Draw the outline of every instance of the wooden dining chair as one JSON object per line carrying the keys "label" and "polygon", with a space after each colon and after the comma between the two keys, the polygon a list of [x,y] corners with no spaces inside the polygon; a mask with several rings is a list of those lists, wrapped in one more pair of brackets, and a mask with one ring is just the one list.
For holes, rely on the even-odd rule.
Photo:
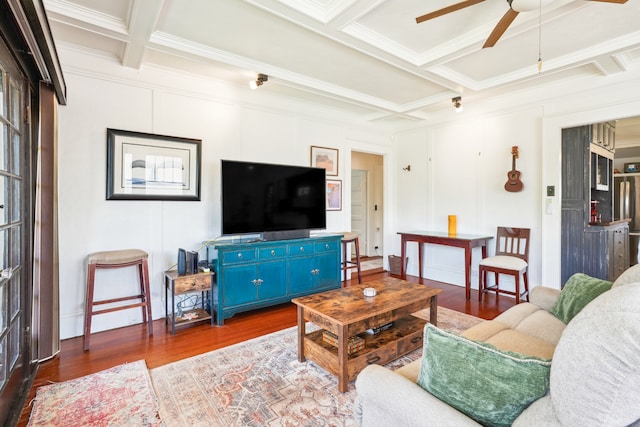
{"label": "wooden dining chair", "polygon": [[[528,288],[528,261],[530,234],[530,228],[497,227],[496,250],[495,255],[490,257],[484,258],[479,264],[479,301],[482,301],[483,294],[487,292],[492,292],[514,295],[516,300],[516,304],[520,303],[520,299],[525,296],[528,301],[529,286]],[[501,274],[514,276],[515,282],[515,291],[504,290],[499,288],[499,277]],[[495,285],[489,286],[487,280],[487,273],[493,272],[495,277]],[[524,290],[521,293],[520,284],[520,277],[522,274]]]}

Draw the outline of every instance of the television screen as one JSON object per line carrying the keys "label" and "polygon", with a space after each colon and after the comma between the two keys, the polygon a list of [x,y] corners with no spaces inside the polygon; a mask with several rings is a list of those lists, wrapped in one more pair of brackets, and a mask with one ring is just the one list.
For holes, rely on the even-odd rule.
{"label": "television screen", "polygon": [[222,196],[222,231],[223,235],[319,229],[326,228],[325,170],[320,168],[237,161],[222,160],[221,168]]}

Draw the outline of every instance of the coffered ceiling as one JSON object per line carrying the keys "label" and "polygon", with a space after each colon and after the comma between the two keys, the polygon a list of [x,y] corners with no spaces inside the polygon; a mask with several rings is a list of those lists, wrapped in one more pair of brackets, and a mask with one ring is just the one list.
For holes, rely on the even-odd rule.
{"label": "coffered ceiling", "polygon": [[[463,102],[506,92],[583,76],[606,76],[627,72],[640,64],[640,0],[630,0],[623,4],[581,0],[540,0],[541,10],[521,12],[494,47],[483,49],[482,44],[510,6],[506,0],[489,0],[419,24],[416,17],[456,3],[460,0],[43,0],[57,44],[113,58],[124,66],[136,69],[148,66],[168,68],[245,85],[259,73],[267,74],[270,80],[258,90],[273,91],[355,115],[368,122],[411,123],[425,119],[435,111],[451,108],[451,98],[462,95]],[[543,61],[542,72],[538,74],[537,63],[540,54]]]}

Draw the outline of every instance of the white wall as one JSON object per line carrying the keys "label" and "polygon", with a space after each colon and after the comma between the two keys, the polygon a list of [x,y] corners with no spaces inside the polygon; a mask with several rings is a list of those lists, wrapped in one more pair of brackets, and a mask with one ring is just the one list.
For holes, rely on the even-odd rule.
{"label": "white wall", "polygon": [[[351,150],[383,155],[384,167],[384,256],[400,253],[399,231],[424,230],[446,230],[447,214],[457,214],[460,233],[494,234],[498,224],[532,227],[530,284],[560,287],[561,128],[640,115],[640,70],[612,76],[595,75],[580,79],[572,79],[528,92],[515,92],[474,104],[471,97],[465,99],[465,111],[457,115],[452,108],[431,114],[427,124],[391,135],[387,132],[350,125],[337,119],[328,119],[320,106],[295,104],[292,100],[227,84],[146,68],[141,71],[126,69],[113,62],[59,49],[69,90],[68,105],[59,109],[60,262],[61,338],[81,335],[84,309],[86,256],[93,251],[137,247],[150,252],[154,319],[164,316],[162,272],[174,264],[177,248],[197,249],[203,241],[220,235],[219,186],[219,159],[226,158],[307,165],[311,144],[340,149],[339,178],[343,180],[343,211],[328,212],[328,230],[348,230],[350,226]],[[106,130],[111,128],[203,139],[202,202],[105,201]],[[464,275],[462,254],[454,248],[432,247],[425,253],[425,277],[462,285]],[[95,317],[94,331],[124,326],[142,321],[136,309]],[[116,294],[134,279],[133,272],[107,271],[97,278],[103,294]],[[511,146],[519,146],[518,170],[522,172],[524,191],[511,194],[502,189],[511,165]],[[409,274],[417,274],[416,247],[409,245]],[[552,184],[557,190],[547,214],[545,188]],[[473,255],[473,286],[477,288],[477,265],[479,253]],[[402,170],[411,164],[411,172]]]}
{"label": "white wall", "polygon": [[[393,223],[396,231],[427,230],[446,231],[448,214],[458,215],[458,232],[495,235],[497,225],[523,226],[532,228],[529,277],[531,286],[542,285],[560,288],[561,212],[561,129],[569,127],[640,115],[640,102],[636,99],[640,90],[640,70],[623,75],[605,76],[594,75],[587,78],[568,80],[551,87],[541,87],[529,92],[516,92],[476,104],[466,101],[464,113],[457,114],[452,110],[436,113],[427,126],[398,133],[395,137],[397,185],[396,209]],[[464,281],[463,254],[460,250],[430,245],[426,250],[423,277],[462,285]],[[511,146],[519,146],[520,157],[517,162],[517,169],[522,172],[523,192],[507,193],[503,187],[511,166]],[[408,244],[409,274],[417,274],[417,244]],[[472,287],[477,289],[477,266],[480,255],[477,249],[472,260]],[[400,238],[395,238],[392,253],[400,254]],[[555,197],[546,197],[546,186],[555,186]],[[410,163],[411,173],[400,170]],[[494,241],[490,246],[490,255],[495,249]]]}
{"label": "white wall", "polygon": [[[398,212],[398,231],[426,230],[447,231],[448,215],[457,215],[457,232],[461,234],[495,235],[497,225],[532,228],[531,252],[539,255],[541,235],[539,208],[540,182],[539,178],[540,150],[539,108],[533,107],[528,109],[476,117],[457,114],[449,121],[418,131],[403,132],[396,137],[400,166],[411,163],[411,172],[400,171],[402,183],[398,192],[401,203]],[[423,275],[428,278],[464,286],[464,253],[460,249],[429,245],[424,254]],[[515,167],[522,172],[523,192],[505,192],[504,185],[512,165],[512,148],[518,145],[520,157]],[[409,260],[408,271],[415,276],[418,271],[417,244],[409,243],[407,247]],[[539,283],[540,257],[531,257],[530,283]],[[481,255],[479,248],[474,250],[472,264],[472,287],[477,288],[477,265]],[[489,254],[494,252],[495,242],[490,241]],[[400,253],[399,238],[395,245],[396,254]]]}
{"label": "white wall", "polygon": [[[338,179],[350,184],[349,153],[353,146],[387,156],[390,150],[390,135],[333,121],[316,118],[297,105],[262,93],[217,82],[212,83],[156,70],[146,69],[135,73],[108,60],[87,59],[75,52],[62,52],[68,89],[68,105],[59,109],[59,203],[61,338],[67,338],[82,335],[86,280],[85,263],[87,255],[96,251],[130,248],[141,248],[150,254],[153,318],[164,317],[163,272],[176,263],[177,248],[198,249],[204,257],[201,242],[220,236],[220,159],[236,159],[289,164],[309,165],[311,145],[339,148],[340,152]],[[106,201],[106,128],[202,139],[201,202],[149,201]],[[136,279],[134,268],[113,270],[99,270],[96,282],[96,299],[135,293]],[[126,310],[94,317],[92,330],[96,332],[141,322],[141,310]],[[350,222],[350,209],[327,213],[328,231],[348,230]],[[345,196],[350,187],[344,186]]]}

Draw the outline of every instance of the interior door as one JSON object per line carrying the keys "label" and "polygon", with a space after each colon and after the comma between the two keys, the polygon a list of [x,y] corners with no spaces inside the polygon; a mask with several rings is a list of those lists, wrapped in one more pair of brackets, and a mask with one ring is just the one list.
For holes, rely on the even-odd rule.
{"label": "interior door", "polygon": [[[351,231],[358,234],[359,238],[359,250],[361,256],[368,256],[367,209],[367,191],[368,171],[364,170],[352,170],[351,175],[352,186],[351,187]],[[355,253],[355,248],[352,248],[352,257]]]}
{"label": "interior door", "polygon": [[31,355],[29,335],[31,322],[30,309],[30,273],[28,267],[31,263],[28,234],[30,230],[29,215],[24,213],[29,204],[30,193],[25,182],[29,168],[26,162],[27,156],[30,151],[29,134],[25,120],[29,97],[27,79],[17,66],[4,43],[0,40],[0,392],[0,424],[7,422],[5,418],[15,402],[19,401],[18,396],[25,380],[30,374],[29,362]]}

